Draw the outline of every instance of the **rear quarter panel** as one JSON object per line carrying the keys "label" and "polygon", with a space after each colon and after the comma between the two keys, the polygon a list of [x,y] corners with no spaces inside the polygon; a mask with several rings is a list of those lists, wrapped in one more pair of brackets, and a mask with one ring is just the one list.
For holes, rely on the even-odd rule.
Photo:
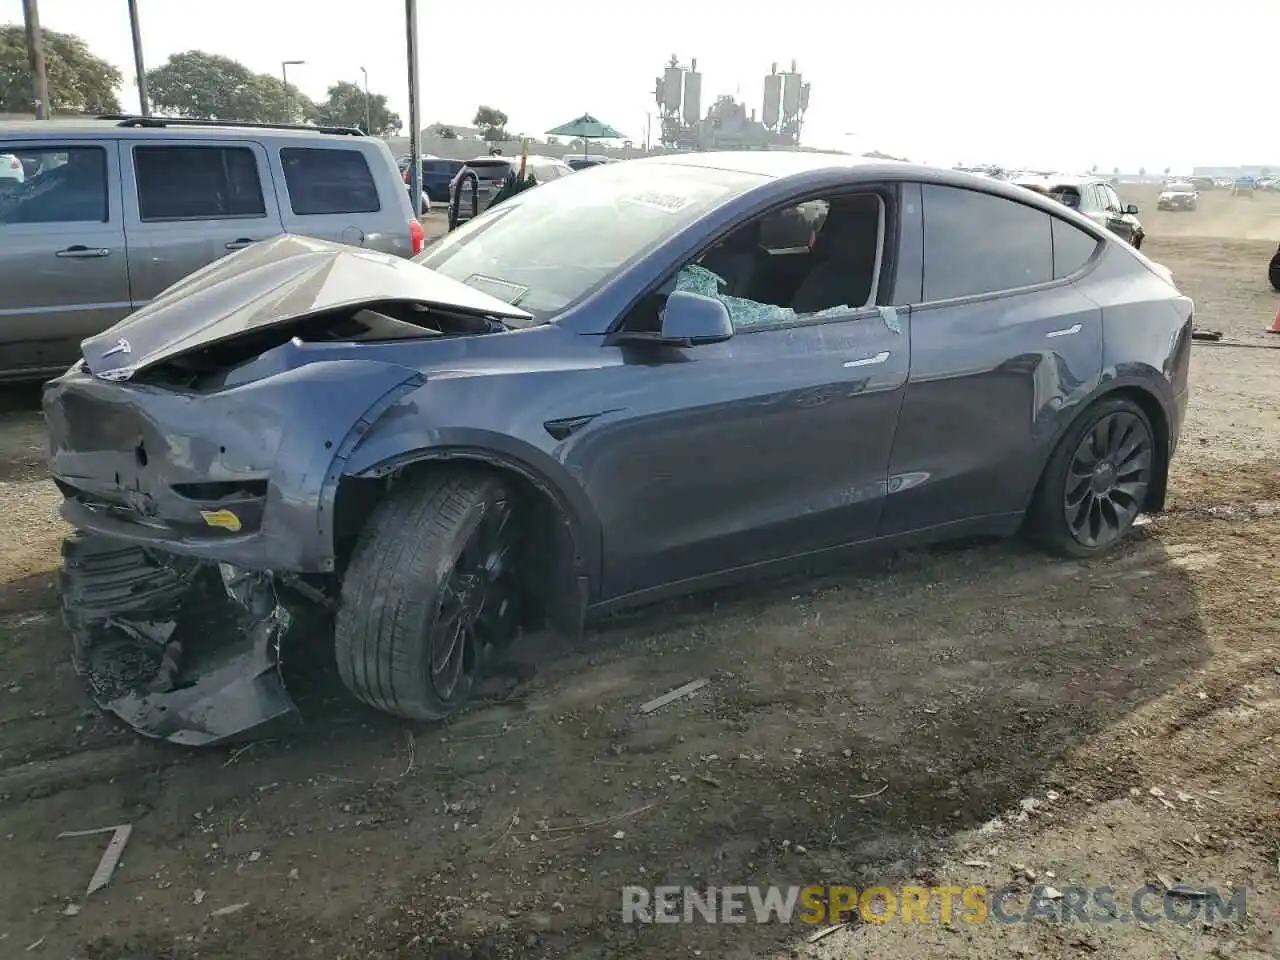
{"label": "rear quarter panel", "polygon": [[1076,282],[1081,290],[1102,307],[1104,347],[1101,393],[1132,385],[1146,390],[1158,399],[1166,413],[1170,447],[1175,446],[1187,400],[1194,302],[1151,270],[1140,258],[1115,241],[1109,243],[1096,268]]}

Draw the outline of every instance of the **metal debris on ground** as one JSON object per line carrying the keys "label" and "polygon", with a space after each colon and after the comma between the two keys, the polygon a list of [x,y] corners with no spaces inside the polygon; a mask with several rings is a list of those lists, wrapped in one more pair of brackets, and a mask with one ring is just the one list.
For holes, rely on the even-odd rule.
{"label": "metal debris on ground", "polygon": [[75,831],[66,831],[59,834],[58,838],[71,838],[88,836],[111,832],[113,835],[90,881],[85,893],[86,898],[109,883],[132,832],[131,823],[108,827]]}
{"label": "metal debris on ground", "polygon": [[1192,340],[1207,341],[1220,341],[1223,337],[1223,331],[1193,330],[1192,335]]}
{"label": "metal debris on ground", "polygon": [[249,906],[250,902],[242,902],[236,904],[230,905],[213,911],[209,914],[210,918],[217,918],[235,913]]}
{"label": "metal debris on ground", "polygon": [[672,690],[642,705],[639,709],[640,713],[648,714],[676,700],[689,695],[704,687],[710,682],[706,679],[699,679]]}
{"label": "metal debris on ground", "polygon": [[827,927],[818,931],[806,938],[806,943],[815,943],[851,925],[846,922]]}

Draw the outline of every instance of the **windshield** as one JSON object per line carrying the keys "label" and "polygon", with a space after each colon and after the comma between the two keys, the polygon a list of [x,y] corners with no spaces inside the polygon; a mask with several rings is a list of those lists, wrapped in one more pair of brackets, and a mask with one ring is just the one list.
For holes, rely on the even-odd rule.
{"label": "windshield", "polygon": [[500,297],[543,319],[570,306],[670,236],[733,197],[765,181],[763,177],[747,173],[665,163],[617,164],[602,165],[588,177],[567,177],[518,194],[452,232],[414,259],[416,263]]}

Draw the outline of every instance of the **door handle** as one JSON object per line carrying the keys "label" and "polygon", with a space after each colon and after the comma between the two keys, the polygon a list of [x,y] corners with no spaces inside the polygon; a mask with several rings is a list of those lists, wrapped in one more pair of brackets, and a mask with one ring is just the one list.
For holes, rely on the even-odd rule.
{"label": "door handle", "polygon": [[56,256],[60,258],[80,259],[95,258],[100,258],[108,256],[111,252],[109,248],[90,248],[83,245],[75,245],[56,252]]}
{"label": "door handle", "polygon": [[874,355],[866,357],[856,360],[844,362],[843,367],[848,368],[860,367],[879,364],[885,362],[891,355],[889,351],[882,351]]}
{"label": "door handle", "polygon": [[224,245],[226,250],[240,250],[256,242],[255,240],[248,238],[240,238],[236,240],[228,242]]}
{"label": "door handle", "polygon": [[1048,332],[1045,337],[1052,338],[1075,335],[1082,330],[1082,324],[1076,323],[1069,327]]}

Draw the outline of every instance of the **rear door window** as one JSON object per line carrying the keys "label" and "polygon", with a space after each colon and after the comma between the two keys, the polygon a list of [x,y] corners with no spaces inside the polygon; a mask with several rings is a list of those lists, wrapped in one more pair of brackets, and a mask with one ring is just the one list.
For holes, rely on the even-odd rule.
{"label": "rear door window", "polygon": [[927,184],[923,186],[924,259],[922,268],[925,302],[1014,290],[1054,279],[1052,217],[1043,211],[1005,198],[968,189]]}
{"label": "rear door window", "polygon": [[0,172],[0,224],[103,223],[108,221],[107,153],[100,147],[0,147],[0,163],[5,166]]}
{"label": "rear door window", "polygon": [[376,212],[381,209],[375,182],[363,154],[358,150],[327,148],[281,148],[280,155],[292,212],[297,215],[351,214]]}
{"label": "rear door window", "polygon": [[251,149],[243,147],[203,146],[134,146],[133,154],[140,218],[144,221],[247,218],[265,217],[266,209],[256,159]]}

